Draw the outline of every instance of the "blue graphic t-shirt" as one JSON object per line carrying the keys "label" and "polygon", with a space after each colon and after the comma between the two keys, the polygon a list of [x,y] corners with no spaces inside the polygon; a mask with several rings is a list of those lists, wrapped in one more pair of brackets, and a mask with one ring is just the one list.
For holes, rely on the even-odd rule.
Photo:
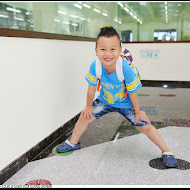
{"label": "blue graphic t-shirt", "polygon": [[[119,108],[133,108],[133,106],[129,97],[129,95],[126,96],[128,97],[125,97],[126,91],[127,89],[128,94],[133,94],[134,93],[142,86],[142,84],[140,80],[136,74],[131,68],[127,62],[123,60],[123,71],[125,79],[125,82],[120,82],[117,77],[116,71],[110,74],[107,74],[106,70],[104,68],[102,64],[102,66],[101,87],[99,96],[97,98],[101,101],[111,106]],[[95,73],[95,67],[96,61],[93,61],[90,66],[89,72],[86,74],[85,78],[89,84],[93,86],[97,86],[98,82],[98,79]]]}

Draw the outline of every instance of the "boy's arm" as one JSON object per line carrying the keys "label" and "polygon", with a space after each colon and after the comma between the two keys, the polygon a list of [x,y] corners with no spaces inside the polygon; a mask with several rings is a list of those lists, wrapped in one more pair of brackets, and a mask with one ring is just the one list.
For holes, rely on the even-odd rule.
{"label": "boy's arm", "polygon": [[84,110],[82,112],[82,116],[86,119],[90,119],[92,118],[93,110],[94,112],[93,101],[96,91],[96,88],[98,87],[94,86],[93,86],[89,84],[88,87],[87,95],[86,106]]}
{"label": "boy's arm", "polygon": [[96,92],[96,88],[98,87],[94,86],[93,86],[89,84],[88,86],[87,97],[86,106],[92,106],[93,104],[93,100]]}
{"label": "boy's arm", "polygon": [[137,124],[138,120],[142,120],[147,122],[150,123],[151,123],[145,112],[141,111],[140,108],[138,97],[137,93],[136,92],[132,94],[129,94],[130,99],[132,103],[135,113],[135,124]]}

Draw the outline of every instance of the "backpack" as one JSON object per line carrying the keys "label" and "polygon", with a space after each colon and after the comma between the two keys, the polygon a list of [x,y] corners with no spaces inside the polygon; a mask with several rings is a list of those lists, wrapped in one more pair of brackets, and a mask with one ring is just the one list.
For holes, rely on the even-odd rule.
{"label": "backpack", "polygon": [[[125,60],[129,65],[132,69],[137,75],[139,78],[139,79],[141,78],[138,70],[136,66],[134,65],[132,56],[130,52],[126,49],[123,47],[122,46],[122,50],[121,54],[118,59],[116,63],[116,73],[119,81],[121,82],[125,82],[125,80],[123,72],[122,61]],[[95,72],[98,79],[98,83],[97,90],[98,91],[100,90],[100,86],[101,84],[100,80],[102,73],[102,65],[101,61],[97,58],[95,68]],[[127,97],[127,93],[126,91],[125,97]]]}

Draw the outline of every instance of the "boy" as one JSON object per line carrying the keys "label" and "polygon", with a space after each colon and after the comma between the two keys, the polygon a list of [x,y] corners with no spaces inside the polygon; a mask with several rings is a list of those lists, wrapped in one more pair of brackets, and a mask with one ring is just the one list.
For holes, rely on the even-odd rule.
{"label": "boy", "polygon": [[[165,143],[162,137],[156,128],[152,126],[150,121],[145,113],[146,112],[141,111],[139,103],[138,96],[136,92],[142,85],[138,77],[128,64],[128,63],[123,60],[123,73],[125,78],[125,82],[120,82],[117,77],[116,72],[116,63],[121,53],[122,48],[119,35],[113,27],[103,27],[100,32],[97,38],[95,51],[97,56],[101,62],[102,66],[101,87],[100,94],[97,99],[93,101],[96,91],[98,80],[95,71],[95,65],[96,61],[92,62],[89,71],[85,77],[89,84],[88,86],[86,107],[82,112],[74,128],[70,141],[66,140],[63,144],[57,147],[57,152],[66,152],[71,150],[75,150],[81,148],[80,142],[78,142],[81,136],[85,131],[89,123],[99,118],[105,114],[116,111],[123,115],[127,119],[141,132],[143,133],[153,142],[161,149],[163,162],[166,167],[177,167],[177,162],[173,154],[169,149]],[[125,96],[126,90],[128,94],[126,98]]]}

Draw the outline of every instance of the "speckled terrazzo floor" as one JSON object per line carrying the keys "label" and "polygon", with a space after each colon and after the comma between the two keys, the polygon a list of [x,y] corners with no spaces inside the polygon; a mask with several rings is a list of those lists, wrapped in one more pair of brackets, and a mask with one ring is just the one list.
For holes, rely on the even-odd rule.
{"label": "speckled terrazzo floor", "polygon": [[[46,158],[30,162],[18,172],[3,184],[15,184],[23,185],[29,181],[36,179],[45,179],[50,181],[54,185],[190,185],[190,170],[181,170],[177,169],[159,170],[153,168],[149,166],[149,161],[160,157],[161,152],[145,135],[140,133],[133,127],[131,127],[125,118],[117,113],[110,113],[91,123],[86,131],[82,136],[80,140],[82,144],[82,149],[75,151],[70,155],[62,157],[48,153]],[[190,127],[164,126],[162,124],[163,118],[190,119],[190,89],[186,88],[167,89],[156,87],[141,87],[138,91],[139,94],[150,94],[150,96],[139,96],[140,105],[147,114],[154,126],[158,129],[168,145],[175,154],[176,158],[190,162],[190,150],[189,145]],[[158,96],[161,94],[174,94],[177,96],[171,97],[166,97]]]}
{"label": "speckled terrazzo floor", "polygon": [[[29,163],[3,184],[10,185],[8,184],[22,185],[34,179],[45,179],[49,181],[54,185],[190,185],[190,170],[180,170],[175,168],[164,170],[158,170],[149,166],[149,161],[153,159],[161,157],[161,151],[143,134],[138,134],[119,139],[80,149],[67,156],[54,156]],[[167,127],[166,128],[158,129],[168,145],[175,154],[176,158],[185,160],[190,162],[190,151],[189,144],[190,128]]]}

